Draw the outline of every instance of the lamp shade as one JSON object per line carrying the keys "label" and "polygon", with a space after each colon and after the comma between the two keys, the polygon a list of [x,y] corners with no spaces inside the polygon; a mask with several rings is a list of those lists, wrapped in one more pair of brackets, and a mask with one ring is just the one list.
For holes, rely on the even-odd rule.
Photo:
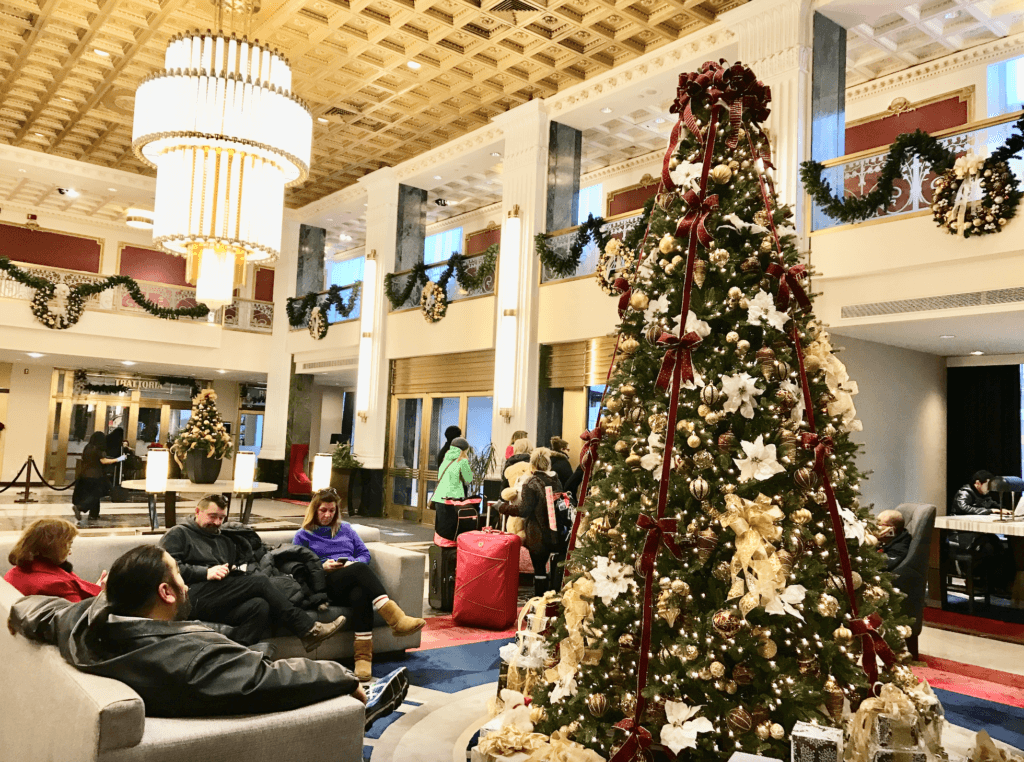
{"label": "lamp shade", "polygon": [[147,492],[152,493],[166,492],[169,469],[169,451],[165,449],[153,449],[148,451],[145,478],[145,487]]}
{"label": "lamp shade", "polygon": [[331,472],[332,466],[332,455],[329,453],[318,453],[314,458],[312,473],[312,490],[315,492],[330,487]]}
{"label": "lamp shade", "polygon": [[253,487],[254,482],[256,459],[256,453],[249,451],[240,451],[236,453],[234,467],[234,491],[251,491]]}

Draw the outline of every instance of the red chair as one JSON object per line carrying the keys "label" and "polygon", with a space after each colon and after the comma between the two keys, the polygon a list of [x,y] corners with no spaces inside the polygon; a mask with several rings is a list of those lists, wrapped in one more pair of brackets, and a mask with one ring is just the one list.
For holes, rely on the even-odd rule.
{"label": "red chair", "polygon": [[312,495],[312,490],[311,478],[306,474],[305,465],[309,452],[309,444],[293,444],[290,449],[290,457],[288,479],[288,493],[296,495]]}

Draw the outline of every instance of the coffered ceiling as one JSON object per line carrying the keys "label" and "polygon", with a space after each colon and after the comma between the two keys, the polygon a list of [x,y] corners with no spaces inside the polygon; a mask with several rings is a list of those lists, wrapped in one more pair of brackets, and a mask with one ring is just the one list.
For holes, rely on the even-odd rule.
{"label": "coffered ceiling", "polygon": [[[535,97],[545,97],[710,25],[720,13],[746,0],[269,0],[250,23],[250,35],[278,47],[292,62],[296,93],[310,104],[316,118],[311,179],[288,193],[289,206],[300,206],[347,186],[380,166],[395,165],[486,123],[495,115]],[[0,142],[144,174],[150,172],[135,157],[130,147],[134,92],[143,77],[162,67],[164,49],[171,35],[191,28],[215,28],[216,7],[208,0],[0,0]]]}

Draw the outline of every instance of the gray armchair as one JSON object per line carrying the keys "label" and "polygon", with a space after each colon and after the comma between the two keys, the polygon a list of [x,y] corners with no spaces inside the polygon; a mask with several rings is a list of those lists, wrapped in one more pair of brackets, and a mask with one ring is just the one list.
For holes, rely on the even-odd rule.
{"label": "gray armchair", "polygon": [[903,516],[906,530],[910,533],[912,539],[907,556],[892,572],[895,586],[908,597],[903,603],[904,613],[911,617],[913,634],[907,642],[908,647],[915,660],[918,656],[917,640],[922,628],[926,586],[929,568],[930,547],[937,511],[936,506],[930,504],[910,503],[903,503],[894,508]]}

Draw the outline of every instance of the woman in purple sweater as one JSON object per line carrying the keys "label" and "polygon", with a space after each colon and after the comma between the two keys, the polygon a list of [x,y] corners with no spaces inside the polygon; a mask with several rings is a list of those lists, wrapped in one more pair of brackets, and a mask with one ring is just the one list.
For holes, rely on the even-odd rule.
{"label": "woman in purple sweater", "polygon": [[356,676],[363,682],[371,680],[373,614],[378,611],[397,637],[412,634],[424,628],[425,620],[407,616],[397,604],[389,598],[382,584],[369,566],[370,552],[349,523],[341,522],[338,494],[332,489],[325,489],[314,494],[306,513],[302,526],[293,539],[293,544],[308,547],[322,559],[326,578],[328,596],[336,605],[352,608],[351,618],[355,632],[354,658]]}

